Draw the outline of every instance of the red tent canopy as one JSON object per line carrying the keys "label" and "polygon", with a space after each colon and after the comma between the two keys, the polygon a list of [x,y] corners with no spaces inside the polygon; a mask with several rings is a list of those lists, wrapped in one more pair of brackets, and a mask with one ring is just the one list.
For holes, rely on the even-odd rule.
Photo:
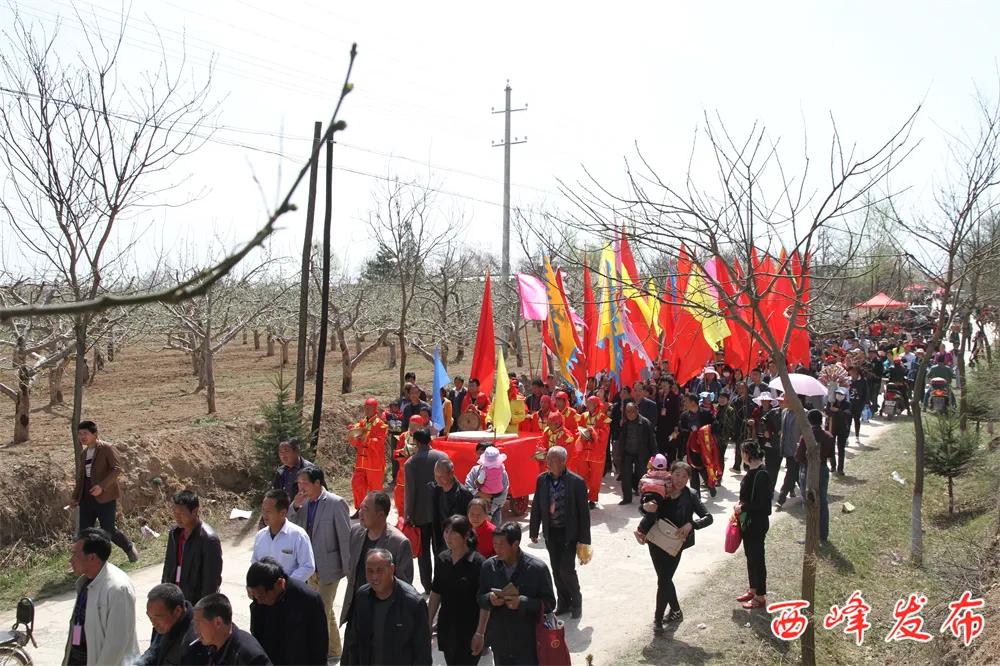
{"label": "red tent canopy", "polygon": [[885,309],[899,309],[908,307],[908,303],[895,300],[890,297],[883,292],[880,292],[866,301],[855,305],[854,308]]}
{"label": "red tent canopy", "polygon": [[903,289],[904,293],[914,291],[920,291],[928,289],[928,286],[918,283],[914,283]]}

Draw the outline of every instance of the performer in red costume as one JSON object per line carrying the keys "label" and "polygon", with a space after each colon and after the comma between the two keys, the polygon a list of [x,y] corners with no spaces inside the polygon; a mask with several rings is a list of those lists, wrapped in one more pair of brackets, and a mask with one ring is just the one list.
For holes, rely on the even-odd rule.
{"label": "performer in red costume", "polygon": [[607,415],[602,401],[595,395],[587,399],[588,411],[581,415],[583,424],[579,427],[584,428],[578,439],[575,472],[585,479],[588,491],[589,508],[595,508],[604,472],[606,453],[609,440],[611,419]]}
{"label": "performer in red costume", "polygon": [[402,515],[405,497],[405,483],[404,466],[406,461],[417,449],[417,443],[411,438],[414,432],[427,426],[426,419],[420,415],[411,416],[408,426],[408,431],[397,435],[397,446],[394,450],[394,459],[398,461],[398,470],[394,490],[394,499],[398,514]]}
{"label": "performer in red costume", "polygon": [[355,468],[351,483],[355,508],[359,508],[362,501],[370,491],[381,490],[383,486],[386,460],[386,438],[389,426],[377,416],[379,402],[374,398],[368,398],[364,404],[365,418],[348,428],[349,442],[356,450]]}

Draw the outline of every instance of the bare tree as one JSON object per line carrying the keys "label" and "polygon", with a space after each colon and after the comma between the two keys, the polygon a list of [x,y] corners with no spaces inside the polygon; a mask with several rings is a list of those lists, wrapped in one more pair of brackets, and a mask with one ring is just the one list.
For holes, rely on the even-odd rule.
{"label": "bare tree", "polygon": [[[759,125],[740,140],[730,134],[721,120],[706,119],[704,130],[713,186],[701,185],[691,169],[679,186],[664,180],[639,151],[637,169],[627,165],[628,192],[617,196],[592,178],[574,187],[563,185],[563,191],[576,203],[578,212],[555,226],[575,229],[599,238],[614,238],[623,232],[633,247],[653,257],[675,256],[683,245],[689,253],[689,268],[675,269],[688,291],[660,298],[665,305],[683,308],[713,324],[742,328],[765,356],[775,361],[786,398],[807,442],[806,543],[802,571],[802,598],[810,602],[810,621],[802,642],[803,663],[815,664],[814,611],[819,519],[820,455],[802,404],[793,389],[785,356],[794,335],[806,326],[805,315],[817,304],[812,294],[836,289],[850,273],[849,268],[869,219],[872,204],[880,201],[879,190],[909,150],[907,141],[914,119],[912,115],[886,142],[863,155],[852,146],[845,147],[834,123],[825,183],[813,184],[808,152],[797,171],[782,159],[778,146]],[[821,229],[833,230],[850,240],[847,255],[820,268],[812,265]],[[768,303],[781,289],[787,302],[782,326],[761,325],[766,319]],[[758,260],[760,251],[775,254],[783,246],[789,253],[772,268]],[[796,256],[804,262],[812,283],[790,277]],[[651,295],[640,283],[626,284],[619,280],[619,290],[630,288],[643,297]],[[736,260],[744,269],[723,279],[720,265],[733,266]],[[663,284],[668,275],[654,275],[656,284]],[[548,226],[541,233],[548,238],[554,230]],[[722,319],[725,312],[743,314]],[[607,275],[599,265],[594,272]]]}
{"label": "bare tree", "polygon": [[430,190],[413,183],[406,183],[391,177],[386,183],[385,190],[376,197],[376,206],[369,216],[369,227],[378,245],[376,257],[366,267],[366,279],[377,282],[392,281],[397,289],[397,325],[394,331],[398,346],[399,388],[403,388],[406,365],[410,311],[416,297],[419,283],[428,278],[426,268],[430,258],[442,243],[454,233],[447,222],[436,226],[432,221],[432,200]]}
{"label": "bare tree", "polygon": [[1000,245],[996,236],[989,236],[988,243],[975,247],[976,234],[985,220],[993,217],[995,202],[990,196],[1000,181],[1000,88],[997,99],[991,100],[980,94],[978,98],[979,125],[973,132],[951,136],[949,171],[934,197],[938,214],[904,216],[893,206],[889,206],[889,215],[897,222],[897,232],[890,235],[911,264],[929,277],[940,290],[939,307],[930,346],[918,368],[910,407],[914,417],[915,440],[914,453],[915,463],[911,523],[911,562],[917,566],[923,566],[922,504],[924,484],[924,457],[926,435],[921,414],[928,364],[940,345],[958,310],[957,298],[963,287],[972,275],[996,262]]}
{"label": "bare tree", "polygon": [[[263,286],[253,283],[253,277],[262,269],[262,264],[240,278],[228,278],[213,286],[205,295],[177,305],[166,303],[161,305],[171,320],[166,348],[182,351],[190,357],[198,382],[195,392],[205,391],[207,414],[216,414],[215,356],[233,339],[248,326],[272,310],[281,296],[289,292],[290,287],[282,287],[277,295],[270,284]],[[178,275],[178,282],[185,278]]]}
{"label": "bare tree", "polygon": [[[89,302],[105,293],[116,281],[111,270],[131,248],[131,243],[116,244],[117,227],[139,206],[153,205],[164,193],[163,174],[206,141],[200,130],[213,109],[206,106],[210,73],[204,85],[189,86],[186,62],[171,68],[164,57],[158,69],[142,82],[122,81],[118,67],[128,22],[124,16],[117,32],[110,39],[82,24],[87,48],[75,65],[67,65],[57,57],[56,35],[49,37],[16,16],[12,32],[7,34],[8,47],[0,55],[0,75],[6,88],[15,91],[0,108],[0,163],[8,172],[7,188],[0,206],[23,247],[43,260],[66,288],[69,303]],[[83,409],[84,378],[94,312],[77,312],[73,317],[76,363],[72,433],[80,466],[76,427]]]}

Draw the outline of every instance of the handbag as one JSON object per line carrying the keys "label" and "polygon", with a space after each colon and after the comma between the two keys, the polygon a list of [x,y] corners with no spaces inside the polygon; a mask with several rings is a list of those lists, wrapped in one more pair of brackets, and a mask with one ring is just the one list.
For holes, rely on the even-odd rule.
{"label": "handbag", "polygon": [[731,554],[736,552],[739,548],[741,543],[742,537],[740,526],[737,520],[729,520],[726,531],[724,546],[725,552]]}
{"label": "handbag", "polygon": [[536,641],[537,663],[541,666],[571,666],[570,654],[565,639],[565,632],[564,623],[552,613],[539,612],[539,621],[536,626]]}
{"label": "handbag", "polygon": [[421,530],[416,526],[407,524],[401,516],[397,522],[396,527],[407,537],[411,544],[412,556],[417,559],[422,553],[422,541]]}

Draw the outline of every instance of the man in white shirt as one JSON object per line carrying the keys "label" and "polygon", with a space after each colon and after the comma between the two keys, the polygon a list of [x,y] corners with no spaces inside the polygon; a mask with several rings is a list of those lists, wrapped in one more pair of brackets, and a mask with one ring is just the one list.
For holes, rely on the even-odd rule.
{"label": "man in white shirt", "polygon": [[305,583],[315,572],[315,561],[309,536],[305,530],[287,519],[290,502],[288,495],[283,489],[274,489],[267,492],[262,503],[262,519],[265,525],[256,535],[251,562],[255,563],[266,557],[270,557],[279,563],[288,577]]}

